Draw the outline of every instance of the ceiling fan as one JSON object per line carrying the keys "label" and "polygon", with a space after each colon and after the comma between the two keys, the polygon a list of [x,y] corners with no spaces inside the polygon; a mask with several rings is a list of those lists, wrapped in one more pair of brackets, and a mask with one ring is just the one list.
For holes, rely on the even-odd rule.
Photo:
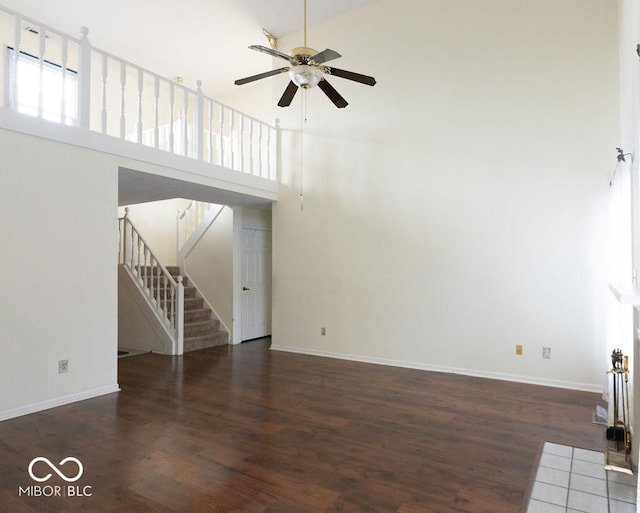
{"label": "ceiling fan", "polygon": [[275,49],[259,45],[251,45],[249,49],[268,54],[288,61],[290,65],[234,81],[235,85],[241,85],[283,73],[288,72],[290,81],[279,101],[277,106],[284,107],[289,106],[296,94],[298,88],[308,89],[317,85],[338,108],[345,108],[349,104],[326,79],[325,75],[335,76],[371,86],[375,85],[377,80],[373,77],[328,66],[324,63],[342,57],[338,52],[328,49],[319,52],[307,46],[306,5],[306,0],[304,0],[304,46],[295,48],[288,55]]}

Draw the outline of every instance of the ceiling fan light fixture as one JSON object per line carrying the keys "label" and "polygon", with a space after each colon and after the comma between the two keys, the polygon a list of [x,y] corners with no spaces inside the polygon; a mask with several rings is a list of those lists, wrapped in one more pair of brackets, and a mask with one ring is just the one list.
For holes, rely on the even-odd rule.
{"label": "ceiling fan light fixture", "polygon": [[239,79],[234,82],[238,86],[283,73],[288,72],[290,80],[277,104],[280,107],[289,107],[299,88],[306,89],[312,88],[317,85],[322,91],[337,108],[344,108],[349,104],[328,81],[324,78],[324,74],[338,77],[371,86],[375,85],[376,81],[374,77],[336,68],[327,66],[325,63],[342,57],[337,51],[326,48],[319,52],[307,46],[306,0],[304,0],[304,17],[303,21],[304,33],[303,46],[295,48],[288,55],[272,47],[271,48],[260,45],[252,45],[248,48],[289,62],[290,66],[276,69]]}
{"label": "ceiling fan light fixture", "polygon": [[322,72],[315,67],[305,64],[294,66],[289,70],[289,75],[292,81],[299,87],[306,89],[312,88],[318,84],[322,78]]}

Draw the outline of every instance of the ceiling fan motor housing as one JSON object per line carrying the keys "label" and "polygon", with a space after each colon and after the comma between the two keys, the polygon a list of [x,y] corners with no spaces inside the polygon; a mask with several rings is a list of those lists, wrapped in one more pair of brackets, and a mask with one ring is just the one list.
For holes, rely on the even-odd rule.
{"label": "ceiling fan motor housing", "polygon": [[316,50],[306,47],[297,47],[293,49],[292,49],[290,53],[291,57],[295,58],[299,56],[304,56],[309,57],[317,54],[318,52]]}

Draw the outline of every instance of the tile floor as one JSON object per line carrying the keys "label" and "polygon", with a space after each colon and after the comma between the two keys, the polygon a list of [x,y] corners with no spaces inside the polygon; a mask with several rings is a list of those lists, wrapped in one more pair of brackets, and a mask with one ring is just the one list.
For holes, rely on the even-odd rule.
{"label": "tile floor", "polygon": [[637,488],[636,476],[604,469],[604,453],[586,450],[547,442],[544,446],[532,491],[527,513],[636,513]]}

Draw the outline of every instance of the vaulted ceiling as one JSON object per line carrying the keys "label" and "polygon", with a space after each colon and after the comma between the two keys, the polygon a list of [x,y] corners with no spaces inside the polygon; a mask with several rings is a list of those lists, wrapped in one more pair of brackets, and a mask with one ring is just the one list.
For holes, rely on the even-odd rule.
{"label": "vaulted ceiling", "polygon": [[[234,90],[233,80],[269,68],[271,63],[269,57],[246,49],[249,44],[268,44],[262,32],[263,27],[278,38],[302,30],[303,0],[166,0],[0,0],[3,5],[71,35],[78,35],[81,25],[89,28],[89,38],[93,45],[167,77],[183,76],[185,85],[191,85],[202,79],[204,92],[211,96],[218,96]],[[313,25],[375,0],[307,0],[309,36],[313,36]],[[285,53],[291,49],[281,48]]]}

